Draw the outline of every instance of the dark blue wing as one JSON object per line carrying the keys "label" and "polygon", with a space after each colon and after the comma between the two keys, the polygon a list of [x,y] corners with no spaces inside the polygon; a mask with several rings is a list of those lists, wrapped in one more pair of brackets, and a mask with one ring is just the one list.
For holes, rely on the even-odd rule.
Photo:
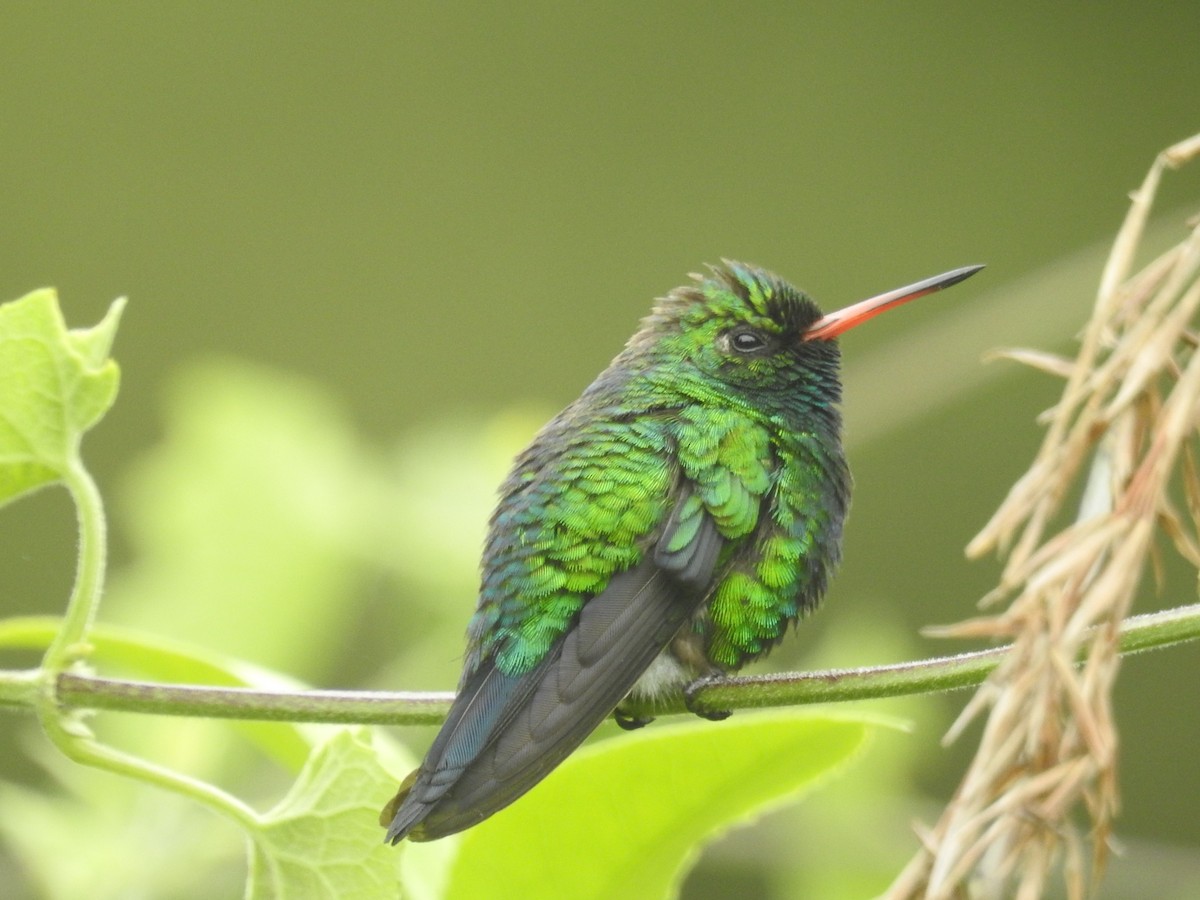
{"label": "dark blue wing", "polygon": [[[649,665],[693,615],[706,596],[723,541],[708,514],[688,503],[691,493],[686,485],[674,510],[688,506],[686,513],[671,513],[656,546],[637,566],[613,576],[605,590],[584,604],[575,623],[536,668],[520,676],[505,675],[486,658],[466,682],[420,768],[383,813],[390,821],[386,840],[432,840],[472,826],[522,796],[570,754],[622,700]],[[684,541],[674,540],[681,527],[688,532]]]}

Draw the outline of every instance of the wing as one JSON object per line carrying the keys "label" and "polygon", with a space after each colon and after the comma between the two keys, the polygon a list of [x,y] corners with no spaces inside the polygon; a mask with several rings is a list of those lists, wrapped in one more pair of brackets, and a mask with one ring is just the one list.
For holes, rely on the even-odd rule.
{"label": "wing", "polygon": [[697,610],[707,593],[724,542],[716,525],[685,480],[654,548],[635,566],[612,576],[604,590],[581,606],[577,619],[536,667],[520,675],[504,674],[493,655],[485,657],[464,683],[446,721],[419,770],[383,814],[390,819],[386,840],[432,840],[474,825],[527,792],[582,743],[624,697],[643,672]]}

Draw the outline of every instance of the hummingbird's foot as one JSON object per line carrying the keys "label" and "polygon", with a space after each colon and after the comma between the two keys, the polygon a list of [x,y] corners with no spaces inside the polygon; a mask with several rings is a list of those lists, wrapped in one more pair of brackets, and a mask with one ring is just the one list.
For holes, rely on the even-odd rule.
{"label": "hummingbird's foot", "polygon": [[613,717],[617,725],[623,729],[629,731],[637,730],[649,724],[654,721],[654,717],[641,717],[628,714],[618,707],[613,713]]}
{"label": "hummingbird's foot", "polygon": [[710,721],[720,721],[728,718],[733,714],[733,710],[712,710],[701,707],[697,697],[697,692],[705,687],[718,683],[725,679],[720,675],[711,675],[693,681],[684,688],[684,697],[685,705],[689,712]]}

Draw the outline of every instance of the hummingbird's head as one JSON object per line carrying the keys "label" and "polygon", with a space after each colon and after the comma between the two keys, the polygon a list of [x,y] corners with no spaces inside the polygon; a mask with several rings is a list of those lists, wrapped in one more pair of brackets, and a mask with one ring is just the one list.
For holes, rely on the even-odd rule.
{"label": "hummingbird's head", "polygon": [[825,315],[807,295],[772,273],[747,264],[725,260],[706,276],[692,275],[696,283],[675,289],[659,301],[626,348],[629,355],[670,371],[670,377],[689,383],[689,374],[761,397],[775,393],[792,403],[799,395],[826,405],[837,401],[840,390],[838,382],[839,350],[835,339],[844,332],[893,307],[960,282],[979,271],[983,266],[967,266],[888,292]]}
{"label": "hummingbird's head", "polygon": [[839,353],[835,340],[807,340],[809,329],[823,317],[820,308],[803,292],[772,273],[750,265],[726,260],[710,269],[708,276],[692,275],[695,283],[675,289],[659,301],[630,343],[630,350],[650,351],[656,358],[687,364],[705,378],[752,391],[790,388],[803,381],[826,382],[836,396]]}

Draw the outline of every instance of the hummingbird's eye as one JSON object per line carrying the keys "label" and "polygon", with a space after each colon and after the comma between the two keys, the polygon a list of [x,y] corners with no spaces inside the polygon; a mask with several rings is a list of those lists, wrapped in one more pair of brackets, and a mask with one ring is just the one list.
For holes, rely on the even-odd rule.
{"label": "hummingbird's eye", "polygon": [[746,329],[732,332],[728,336],[729,346],[738,353],[748,354],[760,351],[767,347],[767,339],[755,330]]}

